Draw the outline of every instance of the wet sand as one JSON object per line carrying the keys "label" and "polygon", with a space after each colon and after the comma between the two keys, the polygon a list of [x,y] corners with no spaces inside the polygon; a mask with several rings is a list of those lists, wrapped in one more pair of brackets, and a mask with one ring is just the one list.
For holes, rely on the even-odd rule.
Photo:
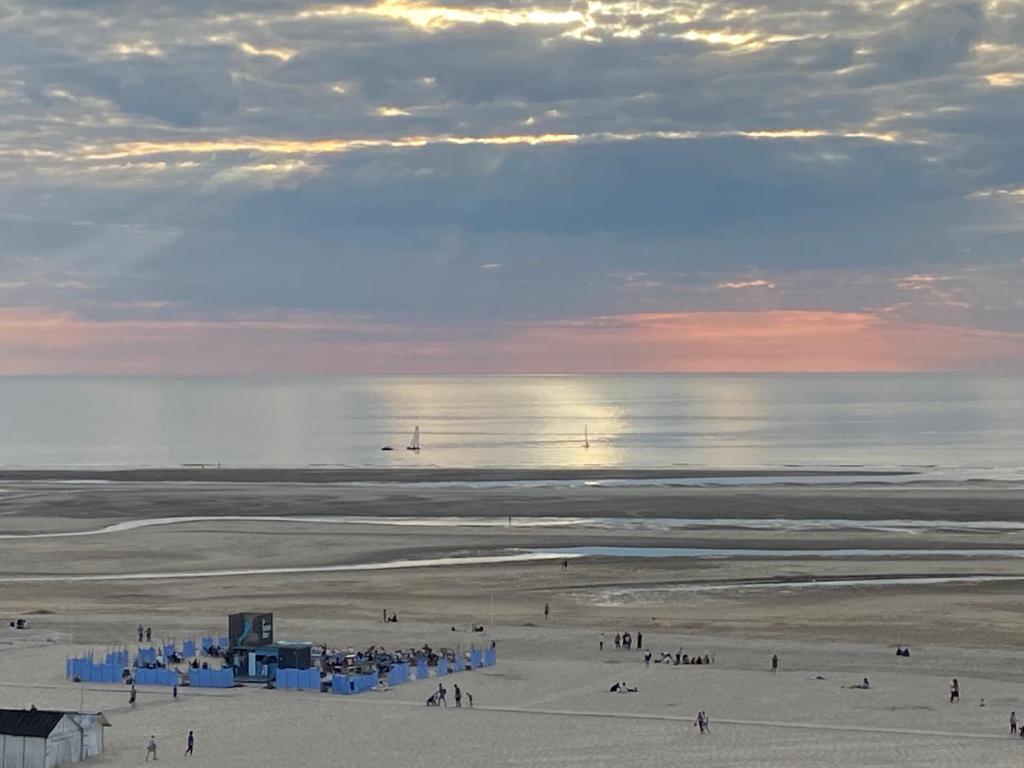
{"label": "wet sand", "polygon": [[[0,537],[94,532],[110,525],[126,529],[69,538],[0,538],[2,605],[10,613],[46,610],[68,618],[95,610],[126,617],[138,609],[162,611],[185,595],[224,614],[244,603],[306,617],[375,618],[383,603],[411,619],[487,623],[492,612],[515,624],[534,621],[544,601],[557,608],[564,623],[595,628],[620,620],[654,619],[657,627],[754,636],[932,642],[940,638],[975,647],[1017,647],[1023,598],[1016,577],[1024,577],[1024,521],[1020,523],[1021,491],[1012,488],[830,487],[706,488],[644,487],[410,487],[399,484],[344,484],[143,482],[76,484],[47,481],[0,481]],[[747,550],[741,557],[583,557],[562,571],[558,561],[531,561],[522,557],[538,550],[558,552],[581,546]],[[11,583],[24,578],[101,577],[104,582]],[[870,550],[859,557],[813,556],[808,550]],[[182,580],[181,575],[225,571],[263,571]],[[162,517],[175,521],[142,529],[131,526]],[[768,550],[802,550],[800,556],[784,557]],[[923,556],[898,556],[885,551],[916,550]],[[393,567],[396,561],[427,561],[415,567]],[[777,527],[802,521],[805,528]],[[815,581],[841,583],[815,588]]]}
{"label": "wet sand", "polygon": [[[141,760],[150,733],[161,743],[161,759],[179,760],[188,728],[198,732],[197,757],[223,766],[288,765],[320,766],[587,765],[813,766],[1019,764],[1024,743],[1004,735],[1010,709],[1023,713],[1024,654],[1019,651],[1024,619],[1024,558],[1006,555],[1024,549],[1023,492],[1011,487],[847,487],[687,488],[659,486],[435,487],[377,483],[148,481],[85,483],[0,479],[0,618],[29,617],[32,631],[0,630],[0,705],[78,708],[105,709],[114,723],[101,765],[129,766]],[[434,684],[423,682],[357,698],[252,689],[185,692],[177,704],[164,689],[141,689],[139,710],[128,711],[123,688],[74,685],[63,680],[63,657],[77,649],[128,642],[138,621],[154,627],[156,639],[178,639],[224,629],[228,612],[273,610],[279,637],[353,648],[367,644],[457,646],[494,639],[499,646],[499,666],[450,679],[476,695],[475,711],[429,710],[421,705]],[[592,557],[486,562],[486,558],[583,546],[752,550],[738,557]],[[628,627],[656,651],[712,652],[714,667],[645,667],[640,654],[612,651],[611,635]],[[758,550],[871,549],[859,557],[763,557]],[[300,572],[180,578],[192,571],[305,569]],[[713,733],[701,738],[691,724],[699,708],[709,711]],[[961,706],[946,704],[949,678],[959,676],[965,692]],[[607,694],[617,679],[640,687],[638,694]],[[772,652],[783,657],[783,672],[774,678],[765,671]],[[367,568],[412,559],[428,561],[416,567]],[[384,608],[401,618],[395,626],[379,623]],[[896,644],[912,646],[912,659],[896,659]],[[924,551],[923,557],[885,555],[893,549]],[[873,690],[850,690],[867,675]],[[27,576],[58,581],[9,582]],[[59,581],[85,575],[103,581]],[[601,631],[610,648],[596,650]],[[271,722],[274,728],[238,726]]]}

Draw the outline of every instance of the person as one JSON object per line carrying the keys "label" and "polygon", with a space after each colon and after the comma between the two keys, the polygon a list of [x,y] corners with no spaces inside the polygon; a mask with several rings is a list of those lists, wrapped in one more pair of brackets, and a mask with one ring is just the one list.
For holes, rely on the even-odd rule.
{"label": "person", "polygon": [[137,692],[134,683],[133,683],[130,690],[129,701],[129,706],[135,709],[136,705]]}
{"label": "person", "polygon": [[439,683],[438,688],[438,703],[439,705],[443,703],[445,707],[447,706],[446,697],[446,690],[443,685],[444,684]]}
{"label": "person", "polygon": [[1016,735],[1018,732],[1018,726],[1015,711],[1012,711],[1010,715],[1010,735]]}
{"label": "person", "polygon": [[184,755],[187,756],[192,756],[194,748],[194,733],[190,730],[188,734],[187,741],[187,746]]}
{"label": "person", "polygon": [[648,667],[650,666],[652,656],[652,652],[650,650],[646,650],[644,658],[645,666]]}
{"label": "person", "polygon": [[141,624],[137,626],[137,631],[138,641],[140,644],[143,640],[144,633],[144,629]]}
{"label": "person", "polygon": [[434,691],[428,698],[426,702],[426,706],[435,706],[433,707],[439,706],[438,699],[438,692]]}
{"label": "person", "polygon": [[771,668],[771,673],[776,674],[778,670],[779,666],[779,658],[777,654],[773,654]]}
{"label": "person", "polygon": [[601,633],[599,639],[599,650],[603,652],[604,641],[605,637],[604,633]]}
{"label": "person", "polygon": [[155,762],[157,759],[157,744],[155,738],[152,734],[147,746],[147,750],[145,760],[145,762],[148,762],[151,756]]}
{"label": "person", "polygon": [[706,725],[704,713],[703,711],[699,711],[697,716],[693,724],[694,726],[699,728],[699,732],[703,735],[706,731]]}
{"label": "person", "polygon": [[382,610],[382,619],[384,623],[387,623],[388,619],[387,612],[386,608]]}
{"label": "person", "polygon": [[468,691],[467,690],[465,694],[468,702],[469,708],[473,708],[473,698],[472,694]]}
{"label": "person", "polygon": [[620,649],[621,645],[621,635],[617,633],[614,638],[614,643],[616,650]]}
{"label": "person", "polygon": [[959,703],[960,699],[960,689],[959,685],[958,680],[954,678],[950,686],[950,696],[949,703]]}
{"label": "person", "polygon": [[152,629],[151,627],[147,627],[145,631],[145,636],[146,642],[151,642],[152,640]]}
{"label": "person", "polygon": [[461,708],[462,692],[459,685],[455,683],[454,690],[455,708]]}
{"label": "person", "polygon": [[636,646],[637,650],[642,650],[642,646],[643,638],[642,632],[638,631],[636,638],[637,641]]}
{"label": "person", "polygon": [[563,559],[561,563],[561,566],[563,570],[567,570],[568,566],[568,561],[567,559]]}
{"label": "person", "polygon": [[172,699],[173,701],[177,701],[178,697],[178,688],[177,684],[175,684],[172,689]]}
{"label": "person", "polygon": [[546,620],[549,618],[550,608],[549,604],[546,601],[544,608],[544,617]]}

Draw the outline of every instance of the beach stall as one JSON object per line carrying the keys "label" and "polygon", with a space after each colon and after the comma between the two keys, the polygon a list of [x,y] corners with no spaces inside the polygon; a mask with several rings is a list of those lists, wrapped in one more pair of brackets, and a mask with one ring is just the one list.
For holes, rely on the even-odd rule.
{"label": "beach stall", "polygon": [[86,713],[59,711],[0,709],[0,764],[5,768],[48,768],[80,762],[101,754],[103,747],[103,728],[111,725],[101,713]]}
{"label": "beach stall", "polygon": [[235,679],[241,682],[266,682],[276,679],[278,670],[307,670],[312,668],[312,644],[307,642],[274,641],[273,613],[240,613],[229,616],[229,638],[228,661],[234,671]]}

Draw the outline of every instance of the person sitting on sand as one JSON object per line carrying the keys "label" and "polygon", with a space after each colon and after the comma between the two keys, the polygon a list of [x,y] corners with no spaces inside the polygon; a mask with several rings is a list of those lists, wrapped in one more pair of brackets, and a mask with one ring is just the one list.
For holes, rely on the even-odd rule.
{"label": "person sitting on sand", "polygon": [[861,684],[848,686],[849,689],[853,689],[870,690],[870,685],[868,680],[869,679],[865,677]]}
{"label": "person sitting on sand", "polygon": [[439,693],[435,692],[430,695],[426,701],[426,706],[433,706],[435,707],[439,706],[438,699],[438,694]]}
{"label": "person sitting on sand", "polygon": [[638,687],[629,687],[624,681],[615,683],[609,688],[609,692],[622,693],[638,692]]}

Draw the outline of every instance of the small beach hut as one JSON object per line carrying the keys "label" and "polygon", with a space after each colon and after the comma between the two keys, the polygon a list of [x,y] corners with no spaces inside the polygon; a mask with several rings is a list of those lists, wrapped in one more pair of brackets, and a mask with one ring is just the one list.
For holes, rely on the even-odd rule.
{"label": "small beach hut", "polygon": [[83,761],[100,754],[103,748],[103,728],[110,724],[102,714],[39,710],[0,709],[0,764],[5,768],[49,768]]}

